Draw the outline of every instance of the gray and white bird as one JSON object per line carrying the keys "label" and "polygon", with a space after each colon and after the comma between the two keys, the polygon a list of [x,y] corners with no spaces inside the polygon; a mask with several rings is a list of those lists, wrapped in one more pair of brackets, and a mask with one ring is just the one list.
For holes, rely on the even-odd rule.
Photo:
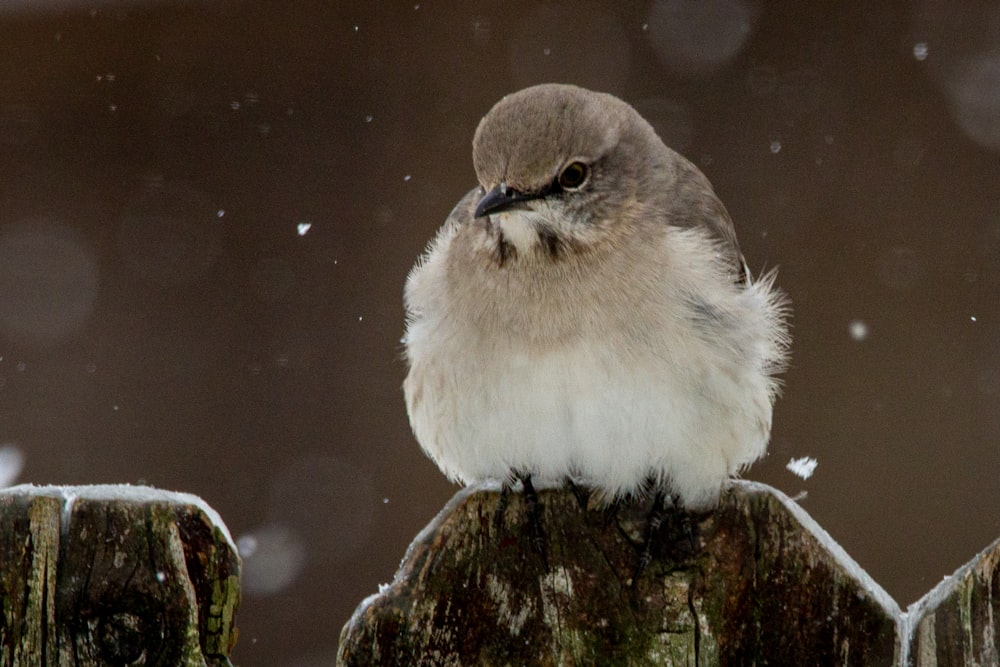
{"label": "gray and white bird", "polygon": [[473,161],[480,185],[461,199],[408,277],[405,292],[407,324],[404,342],[409,371],[403,386],[410,422],[420,445],[448,477],[465,484],[527,478],[554,485],[568,477],[598,490],[608,500],[637,495],[652,481],[690,510],[713,508],[729,479],[764,454],[770,435],[773,405],[789,344],[785,298],[774,286],[774,272],[754,282],[740,252],[730,217],[706,178],[693,164],[666,146],[636,110],[616,97],[568,85],[546,83],[506,96],[481,120],[473,140]]}

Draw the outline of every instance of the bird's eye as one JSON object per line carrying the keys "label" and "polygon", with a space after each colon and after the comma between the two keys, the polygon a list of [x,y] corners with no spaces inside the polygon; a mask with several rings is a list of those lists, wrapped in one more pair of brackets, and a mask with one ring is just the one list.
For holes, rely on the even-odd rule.
{"label": "bird's eye", "polygon": [[582,162],[576,161],[567,165],[560,173],[557,178],[558,185],[562,188],[568,190],[574,190],[580,188],[587,180],[589,173],[589,169],[587,165]]}

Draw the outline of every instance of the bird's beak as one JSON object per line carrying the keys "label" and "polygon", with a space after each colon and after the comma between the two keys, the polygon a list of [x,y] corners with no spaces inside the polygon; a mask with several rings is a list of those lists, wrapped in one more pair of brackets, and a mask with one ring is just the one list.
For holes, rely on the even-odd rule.
{"label": "bird's beak", "polygon": [[473,216],[477,218],[515,208],[521,208],[520,203],[540,198],[541,194],[524,193],[509,187],[504,182],[487,192],[479,202]]}

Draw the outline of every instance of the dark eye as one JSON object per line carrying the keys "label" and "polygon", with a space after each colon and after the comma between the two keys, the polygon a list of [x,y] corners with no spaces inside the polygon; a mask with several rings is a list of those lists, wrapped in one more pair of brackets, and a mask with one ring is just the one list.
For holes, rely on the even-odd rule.
{"label": "dark eye", "polygon": [[587,180],[589,173],[589,167],[582,162],[577,161],[569,164],[562,170],[557,179],[558,185],[562,188],[568,190],[574,190],[580,188]]}

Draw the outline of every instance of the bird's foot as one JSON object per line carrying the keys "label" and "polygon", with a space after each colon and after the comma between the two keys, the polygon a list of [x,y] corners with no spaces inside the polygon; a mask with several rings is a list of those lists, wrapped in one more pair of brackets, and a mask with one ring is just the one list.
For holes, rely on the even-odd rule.
{"label": "bird's foot", "polygon": [[533,549],[540,557],[545,571],[549,571],[546,543],[543,522],[543,506],[532,483],[530,474],[525,474],[520,476],[522,483],[527,515],[526,529]]}
{"label": "bird's foot", "polygon": [[513,484],[520,479],[522,484],[525,507],[525,518],[522,528],[522,532],[526,533],[532,549],[541,559],[546,572],[548,571],[548,562],[546,546],[546,539],[543,524],[543,506],[532,483],[530,474],[522,474],[518,473],[502,485],[499,497],[493,515],[493,524],[494,530],[498,535],[504,528],[505,517]]}
{"label": "bird's foot", "polygon": [[591,493],[590,489],[579,485],[574,482],[571,477],[567,476],[565,479],[565,484],[573,494],[581,510],[586,511],[588,510]]}
{"label": "bird's foot", "polygon": [[506,482],[502,484],[500,494],[493,515],[493,524],[494,530],[498,533],[503,528],[504,518],[509,501],[510,485]]}
{"label": "bird's foot", "polygon": [[638,560],[632,574],[631,587],[635,588],[640,577],[653,558],[653,544],[665,517],[665,499],[662,491],[657,491],[654,496],[653,503],[648,515],[643,540],[639,552]]}
{"label": "bird's foot", "polygon": [[666,556],[677,562],[687,560],[697,552],[697,542],[696,529],[692,513],[683,507],[675,494],[670,497],[671,507],[667,508],[665,495],[661,490],[654,493],[653,503],[647,517],[646,528],[631,582],[631,587],[635,588],[640,577],[656,556]]}

